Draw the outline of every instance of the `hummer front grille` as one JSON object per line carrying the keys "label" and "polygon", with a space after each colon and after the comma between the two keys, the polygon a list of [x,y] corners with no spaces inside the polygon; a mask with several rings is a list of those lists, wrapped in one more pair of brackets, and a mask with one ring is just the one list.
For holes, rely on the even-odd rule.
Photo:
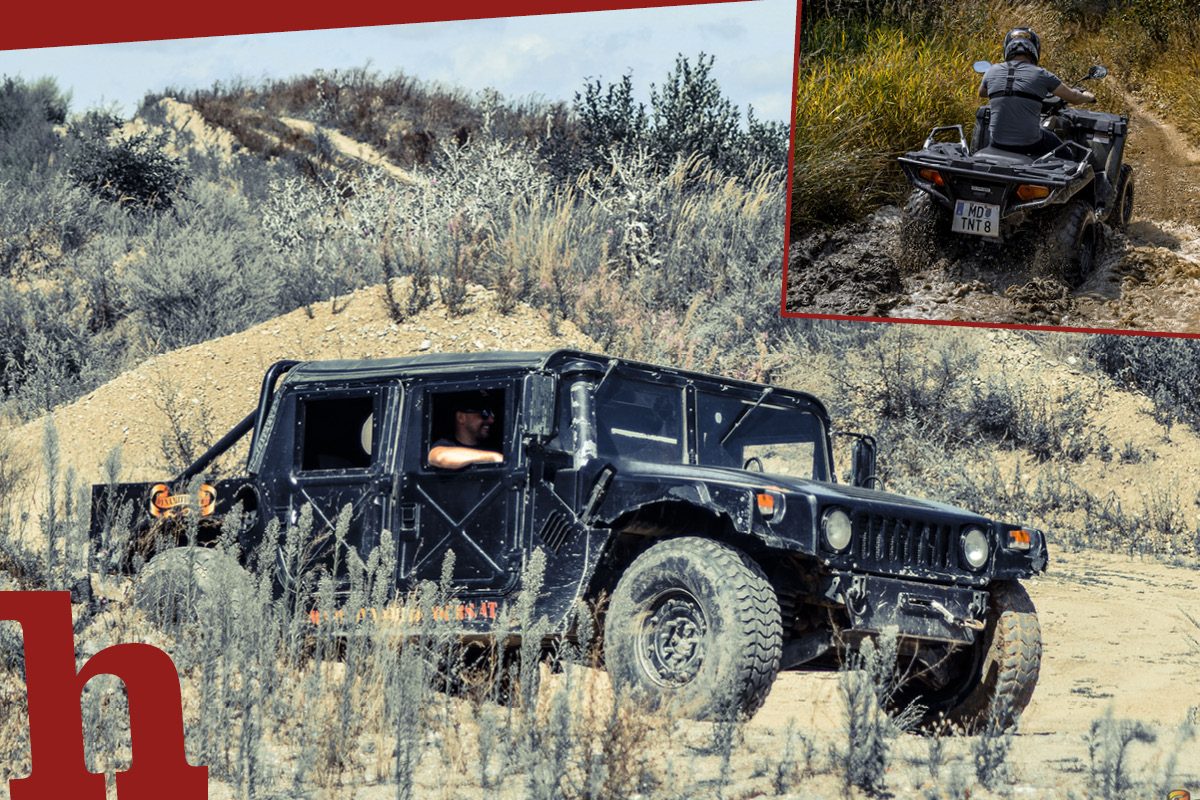
{"label": "hummer front grille", "polygon": [[958,556],[959,536],[958,526],[917,519],[893,517],[865,512],[858,512],[852,516],[853,530],[852,552],[862,563],[921,568],[942,571],[961,571]]}

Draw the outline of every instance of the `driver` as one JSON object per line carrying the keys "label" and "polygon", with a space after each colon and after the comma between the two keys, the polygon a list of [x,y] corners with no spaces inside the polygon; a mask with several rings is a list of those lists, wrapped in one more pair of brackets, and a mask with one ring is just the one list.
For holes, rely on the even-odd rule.
{"label": "driver", "polygon": [[489,438],[496,415],[489,402],[495,402],[484,391],[467,393],[455,397],[454,412],[454,429],[452,438],[443,438],[435,441],[428,455],[428,462],[431,466],[444,469],[459,469],[473,464],[490,463],[503,463],[504,459],[501,453],[485,448],[485,442]]}
{"label": "driver", "polygon": [[990,146],[1000,149],[1037,158],[1052,151],[1063,143],[1053,132],[1041,127],[1040,120],[1043,99],[1050,94],[1072,103],[1091,103],[1097,100],[1092,93],[1079,91],[1067,86],[1054,74],[1038,66],[1040,58],[1040,38],[1028,26],[1012,29],[1005,37],[1003,50],[1004,62],[992,65],[984,75],[979,91],[980,97],[988,98],[991,109],[990,122]]}

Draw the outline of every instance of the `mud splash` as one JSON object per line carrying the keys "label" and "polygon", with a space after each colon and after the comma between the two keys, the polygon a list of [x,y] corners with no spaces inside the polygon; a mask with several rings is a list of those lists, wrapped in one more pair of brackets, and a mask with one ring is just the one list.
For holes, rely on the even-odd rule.
{"label": "mud splash", "polygon": [[840,314],[881,317],[1127,329],[1200,333],[1200,156],[1176,129],[1135,105],[1127,161],[1135,167],[1135,220],[1123,234],[1105,226],[1096,268],[1083,285],[1073,288],[1063,281],[1032,233],[1003,246],[957,237],[943,253],[901,253],[899,242],[903,216],[897,207],[885,207],[863,221],[828,232],[815,232],[792,242],[788,274],[787,307],[790,312]]}

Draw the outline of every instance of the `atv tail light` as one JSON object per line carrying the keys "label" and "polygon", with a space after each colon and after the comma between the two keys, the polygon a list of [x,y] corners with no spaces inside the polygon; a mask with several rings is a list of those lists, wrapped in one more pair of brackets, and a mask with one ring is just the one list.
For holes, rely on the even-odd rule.
{"label": "atv tail light", "polygon": [[923,179],[939,187],[945,187],[945,181],[941,173],[937,170],[929,168],[924,168],[919,170],[919,176]]}
{"label": "atv tail light", "polygon": [[1023,529],[1017,529],[1008,531],[1008,548],[1016,550],[1030,550],[1033,536],[1031,531]]}
{"label": "atv tail light", "polygon": [[1017,198],[1023,202],[1047,198],[1050,193],[1050,189],[1045,186],[1026,184],[1018,185],[1016,192]]}
{"label": "atv tail light", "polygon": [[756,493],[755,497],[758,510],[761,516],[767,520],[772,520],[781,517],[784,509],[784,501],[783,496],[775,492],[764,491]]}

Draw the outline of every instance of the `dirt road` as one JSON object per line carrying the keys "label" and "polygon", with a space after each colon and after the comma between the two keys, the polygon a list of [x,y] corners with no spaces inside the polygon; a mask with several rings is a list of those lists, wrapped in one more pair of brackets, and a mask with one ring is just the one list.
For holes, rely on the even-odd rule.
{"label": "dirt road", "polygon": [[924,267],[905,271],[898,263],[898,235],[902,220],[899,208],[886,207],[862,222],[833,231],[816,232],[792,242],[788,292],[788,309],[803,313],[830,313],[917,319],[937,319],[1200,332],[1200,155],[1170,123],[1155,117],[1132,101],[1131,130],[1125,161],[1135,167],[1135,218],[1125,235],[1106,229],[1098,268],[1082,286],[1072,289],[1031,262],[1027,252],[1007,252],[980,242],[953,258],[932,254]]}
{"label": "dirt road", "polygon": [[[1200,741],[1194,739],[1178,747],[1177,731],[1187,718],[1200,723],[1200,647],[1187,640],[1200,635],[1182,613],[1200,614],[1200,602],[1195,591],[1197,569],[1097,553],[1053,554],[1048,574],[1027,584],[1042,624],[1044,651],[1041,678],[1014,742],[1010,761],[1019,797],[1063,797],[1067,788],[1081,795],[1088,790],[1089,754],[1085,739],[1093,722],[1111,711],[1115,718],[1142,720],[1158,734],[1155,744],[1131,744],[1129,751],[1132,778],[1163,781],[1172,752],[1176,753],[1177,778],[1196,795],[1200,789]],[[836,742],[843,727],[837,674],[784,673],[758,716],[753,720],[748,737],[778,735],[795,718],[797,730]],[[898,797],[916,796],[930,781],[927,768],[921,762],[928,757],[928,741],[908,735],[899,741],[890,786]],[[952,740],[946,747],[949,766],[968,753],[970,740]]]}

